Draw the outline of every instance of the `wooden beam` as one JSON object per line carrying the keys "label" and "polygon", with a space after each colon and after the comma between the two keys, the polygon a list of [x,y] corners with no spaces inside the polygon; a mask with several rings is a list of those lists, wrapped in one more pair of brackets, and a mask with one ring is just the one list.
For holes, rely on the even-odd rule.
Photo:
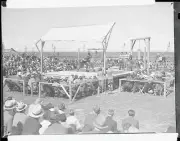
{"label": "wooden beam", "polygon": [[70,96],[66,90],[63,85],[60,85],[63,90],[68,97],[70,98]]}
{"label": "wooden beam", "polygon": [[142,37],[140,38],[133,38],[129,40],[139,40],[150,39],[152,37]]}
{"label": "wooden beam", "polygon": [[144,69],[146,69],[146,47],[144,47]]}
{"label": "wooden beam", "polygon": [[75,100],[76,96],[78,93],[81,86],[81,84],[80,84],[72,100],[72,102]]}
{"label": "wooden beam", "polygon": [[149,76],[150,71],[149,73],[150,65],[150,37],[147,41],[147,72]]}

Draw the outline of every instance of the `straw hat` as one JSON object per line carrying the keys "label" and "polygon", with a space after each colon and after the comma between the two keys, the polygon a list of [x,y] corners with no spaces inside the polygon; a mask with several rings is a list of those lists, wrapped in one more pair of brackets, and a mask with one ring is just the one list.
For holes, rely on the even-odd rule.
{"label": "straw hat", "polygon": [[17,104],[16,100],[7,100],[4,105],[4,109],[7,110],[11,110],[15,108],[16,108]]}
{"label": "straw hat", "polygon": [[44,110],[48,110],[53,111],[51,109],[55,108],[54,107],[52,103],[48,103],[44,105],[42,105],[42,107]]}
{"label": "straw hat", "polygon": [[16,111],[20,112],[26,109],[27,108],[27,104],[22,103],[24,102],[19,102],[16,108]]}
{"label": "straw hat", "polygon": [[38,118],[42,117],[44,113],[42,108],[40,104],[36,104],[38,105],[33,105],[32,109],[29,111],[29,116],[34,118]]}
{"label": "straw hat", "polygon": [[38,104],[42,103],[42,100],[39,98],[37,98],[34,103],[34,104]]}

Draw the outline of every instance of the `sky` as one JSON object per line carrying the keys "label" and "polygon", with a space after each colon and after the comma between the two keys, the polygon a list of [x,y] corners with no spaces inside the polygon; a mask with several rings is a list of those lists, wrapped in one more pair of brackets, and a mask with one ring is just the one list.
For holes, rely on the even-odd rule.
{"label": "sky", "polygon": [[[173,9],[171,3],[157,3],[153,5],[139,6],[114,6],[110,7],[68,8],[61,8],[23,9],[12,9],[2,8],[2,38],[6,48],[13,48],[18,51],[24,51],[26,46],[28,51],[38,51],[34,45],[34,43],[37,41],[49,31],[53,27],[59,27],[76,26],[83,25],[102,24],[106,24],[112,22],[116,22],[116,23],[112,31],[111,38],[110,38],[107,51],[117,52],[130,50],[130,45],[129,38],[144,37],[151,36],[151,51],[160,51],[164,52],[167,51],[168,44],[170,42],[170,47],[168,51],[174,51],[174,44],[173,40],[174,36],[174,28]],[[91,42],[87,44],[71,43],[63,42],[52,42],[45,45],[44,51],[53,51],[52,44],[56,47],[56,51],[77,51],[77,48],[83,49],[92,48],[102,48],[101,44],[97,43]],[[143,40],[135,43],[134,52],[140,47],[141,50],[143,50],[145,45]]]}

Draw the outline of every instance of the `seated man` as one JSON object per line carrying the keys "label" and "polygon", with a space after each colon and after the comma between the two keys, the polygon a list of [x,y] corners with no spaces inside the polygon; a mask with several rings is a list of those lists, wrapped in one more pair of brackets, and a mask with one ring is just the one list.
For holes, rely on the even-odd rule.
{"label": "seated man", "polygon": [[99,106],[95,106],[93,109],[93,112],[90,113],[85,117],[84,126],[82,130],[84,132],[89,132],[94,130],[94,125],[93,124],[96,118],[100,113],[100,111],[101,111]]}
{"label": "seated man", "polygon": [[81,126],[79,121],[75,115],[74,110],[70,109],[69,114],[68,118],[67,116],[67,121],[66,121],[68,125],[74,125],[75,129],[74,127],[75,131],[81,131],[82,127],[83,126]]}
{"label": "seated man", "polygon": [[106,117],[105,124],[106,125],[108,126],[108,131],[110,131],[114,133],[117,133],[118,131],[117,127],[117,123],[113,118],[114,114],[114,110],[110,109],[108,111],[108,116]]}
{"label": "seated man", "polygon": [[128,113],[129,117],[126,118],[122,120],[122,126],[123,130],[127,130],[125,129],[126,127],[124,126],[128,123],[132,126],[138,129],[139,129],[139,121],[134,118],[135,116],[135,111],[133,110],[129,110]]}

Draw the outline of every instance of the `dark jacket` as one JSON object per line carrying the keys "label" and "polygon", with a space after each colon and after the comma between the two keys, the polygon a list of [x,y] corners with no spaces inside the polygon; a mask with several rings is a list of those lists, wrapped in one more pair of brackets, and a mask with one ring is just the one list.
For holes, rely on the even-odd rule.
{"label": "dark jacket", "polygon": [[117,122],[116,121],[111,118],[113,117],[107,116],[106,118],[105,125],[109,126],[108,127],[108,131],[113,131],[111,132],[117,133],[118,132],[117,127]]}
{"label": "dark jacket", "polygon": [[22,135],[38,135],[39,134],[39,130],[41,127],[41,125],[38,119],[30,117],[28,117],[25,122],[23,128]]}
{"label": "dark jacket", "polygon": [[72,128],[64,125],[60,123],[56,123],[58,122],[54,123],[47,128],[43,134],[48,135],[57,134],[55,135],[60,134],[73,134],[73,132]]}

